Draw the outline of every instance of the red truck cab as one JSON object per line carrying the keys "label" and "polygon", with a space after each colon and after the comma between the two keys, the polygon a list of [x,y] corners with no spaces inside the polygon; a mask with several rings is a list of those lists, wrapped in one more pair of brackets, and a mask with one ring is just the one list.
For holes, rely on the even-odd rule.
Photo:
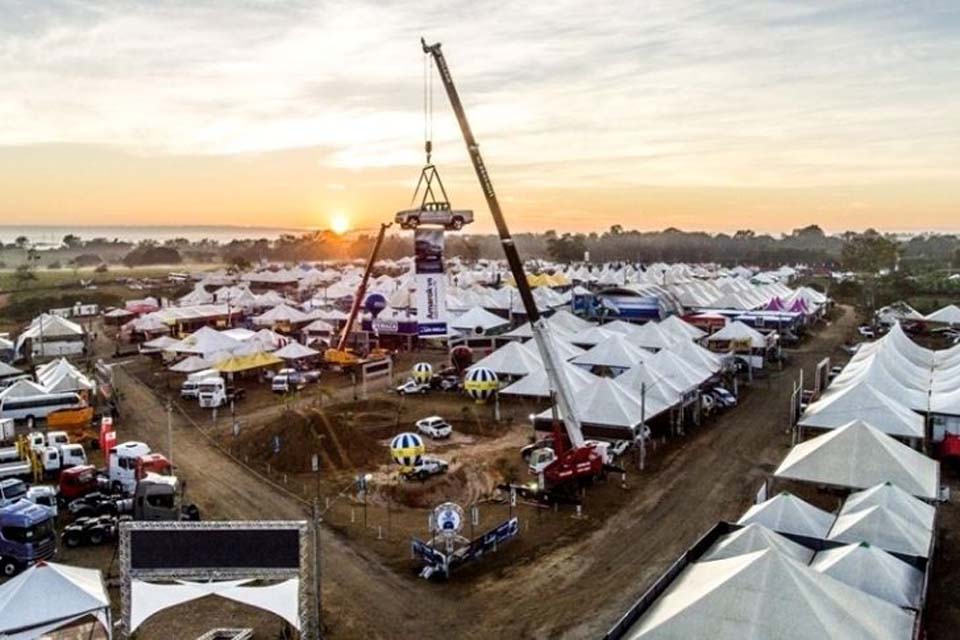
{"label": "red truck cab", "polygon": [[83,465],[65,469],[60,473],[59,482],[59,494],[64,501],[70,501],[94,491],[98,490],[98,473],[96,468],[92,465]]}

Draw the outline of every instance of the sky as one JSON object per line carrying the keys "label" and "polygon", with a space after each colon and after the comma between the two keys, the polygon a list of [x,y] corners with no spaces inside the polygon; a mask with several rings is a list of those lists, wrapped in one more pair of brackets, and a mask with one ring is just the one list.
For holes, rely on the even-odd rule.
{"label": "sky", "polygon": [[[831,232],[871,227],[893,231],[960,231],[960,6],[956,0],[773,2],[736,0],[484,2],[454,0],[170,1],[0,0],[0,224],[103,225],[244,225],[324,229],[339,218],[357,229],[371,228],[409,206],[423,158],[425,67],[419,37],[441,42],[509,223],[514,230],[601,231],[616,223],[628,228],[733,231],[744,228],[776,232],[816,223]],[[494,229],[442,87],[433,75],[433,154],[454,206],[476,210],[475,233]]]}

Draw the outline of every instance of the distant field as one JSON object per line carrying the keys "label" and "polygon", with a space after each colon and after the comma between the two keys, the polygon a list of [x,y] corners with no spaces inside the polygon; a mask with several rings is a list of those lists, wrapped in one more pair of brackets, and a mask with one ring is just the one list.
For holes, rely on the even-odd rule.
{"label": "distant field", "polygon": [[34,272],[36,279],[29,281],[24,289],[16,290],[15,268],[0,269],[0,293],[14,293],[18,294],[71,285],[79,285],[79,279],[91,280],[95,283],[106,283],[125,278],[165,278],[171,271],[208,271],[216,269],[221,265],[196,264],[161,265],[129,268],[122,266],[113,266],[106,272],[95,272],[93,267],[74,269],[67,268],[53,269],[38,268]]}

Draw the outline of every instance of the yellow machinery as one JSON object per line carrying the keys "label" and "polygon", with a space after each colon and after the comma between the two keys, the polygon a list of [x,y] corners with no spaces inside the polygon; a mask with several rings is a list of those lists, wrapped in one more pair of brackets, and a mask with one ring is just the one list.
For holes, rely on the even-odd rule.
{"label": "yellow machinery", "polygon": [[362,304],[366,295],[369,280],[376,258],[385,236],[386,231],[392,223],[381,224],[380,230],[369,257],[360,283],[354,298],[348,318],[341,331],[336,347],[331,347],[324,352],[324,360],[328,366],[343,368],[347,368],[358,365],[365,361],[381,359],[387,357],[387,351],[378,348],[373,349],[367,358],[362,358],[346,346]]}

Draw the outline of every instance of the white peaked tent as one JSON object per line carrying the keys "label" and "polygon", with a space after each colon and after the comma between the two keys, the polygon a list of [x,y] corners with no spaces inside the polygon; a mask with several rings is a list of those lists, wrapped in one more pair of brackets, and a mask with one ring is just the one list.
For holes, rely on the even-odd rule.
{"label": "white peaked tent", "polygon": [[925,318],[927,321],[943,323],[954,325],[960,325],[960,307],[951,304],[929,314]]}
{"label": "white peaked tent", "polygon": [[[576,407],[580,419],[584,424],[632,429],[640,425],[644,418],[639,397],[635,395],[611,378],[598,378],[593,384],[582,389],[575,397]],[[536,416],[541,420],[551,420],[553,410],[547,409]],[[649,420],[655,414],[651,413],[652,407],[648,406],[645,419]]]}
{"label": "white peaked tent", "polygon": [[857,419],[868,423],[878,430],[890,436],[923,439],[925,434],[925,425],[923,417],[905,406],[879,391],[867,382],[860,383],[836,389],[829,389],[823,396],[808,407],[798,422],[799,426],[823,429],[835,429]]}
{"label": "white peaked tent", "polygon": [[600,325],[604,330],[619,333],[625,335],[630,335],[640,330],[641,326],[617,319],[611,322]]}
{"label": "white peaked tent", "polygon": [[706,369],[715,374],[720,371],[723,367],[724,358],[728,358],[731,356],[722,356],[712,352],[701,346],[690,341],[681,341],[669,349],[684,358],[688,362]]}
{"label": "white peaked tent", "polygon": [[890,552],[925,557],[929,556],[933,532],[897,515],[883,506],[877,505],[849,513],[839,515],[827,537],[829,540],[847,543],[866,542]]}
{"label": "white peaked tent", "polygon": [[[570,343],[558,337],[554,336],[553,342],[555,351],[557,355],[561,360],[568,361],[577,356],[583,354],[585,350]],[[539,351],[535,340],[532,339],[522,343],[523,347],[540,360]]]}
{"label": "white peaked tent", "polygon": [[804,564],[808,564],[814,554],[813,550],[796,543],[781,535],[774,532],[759,524],[752,523],[719,538],[700,558],[699,562],[725,559],[766,549],[773,548],[793,559]]}
{"label": "white peaked tent", "polygon": [[47,389],[40,385],[30,380],[24,379],[20,379],[0,392],[0,399],[19,398],[46,395],[49,393]]}
{"label": "white peaked tent", "polygon": [[638,397],[645,396],[645,400],[649,408],[656,408],[662,406],[659,412],[679,403],[684,390],[673,382],[664,377],[659,371],[648,363],[644,362],[636,365],[615,379],[618,383],[632,392]]}
{"label": "white peaked tent", "polygon": [[88,616],[94,616],[104,628],[108,637],[112,637],[110,602],[100,571],[48,562],[40,562],[4,584],[0,586],[0,638],[11,640],[32,640]]}
{"label": "white peaked tent", "polygon": [[[546,371],[542,366],[516,382],[500,390],[500,395],[509,395],[546,398],[550,398],[550,386]],[[580,367],[564,362],[561,366],[565,369],[567,381],[573,393],[578,394],[585,388],[597,381],[597,377]]]}
{"label": "white peaked tent", "polygon": [[306,322],[310,320],[309,316],[303,312],[284,303],[281,303],[264,313],[253,318],[253,322],[260,326],[273,326],[279,324],[294,324]]}
{"label": "white peaked tent", "polygon": [[298,342],[290,342],[272,354],[284,360],[296,360],[304,358],[313,357],[319,355],[319,352]]}
{"label": "white peaked tent", "polygon": [[847,545],[819,552],[810,565],[813,569],[867,593],[903,608],[918,609],[920,604],[923,578],[923,572],[881,549],[862,542]]}
{"label": "white peaked tent", "polygon": [[928,530],[933,530],[936,512],[935,507],[911,495],[902,489],[891,483],[885,482],[865,490],[849,494],[840,511],[840,515],[846,515],[875,506],[880,506],[901,517]]}
{"label": "white peaked tent", "polygon": [[567,340],[572,343],[579,346],[589,347],[597,345],[614,336],[623,336],[613,331],[607,331],[601,327],[591,326],[568,335]]}
{"label": "white peaked tent", "polygon": [[509,325],[509,321],[479,306],[474,306],[463,314],[448,321],[450,327],[462,333],[478,335],[483,335],[503,328]]}
{"label": "white peaked tent", "polygon": [[5,378],[20,375],[24,374],[22,371],[4,362],[0,361],[0,378]]}
{"label": "white peaked tent", "polygon": [[662,330],[679,337],[686,334],[688,340],[697,341],[708,335],[705,331],[683,320],[678,315],[670,315],[659,323]]}
{"label": "white peaked tent", "polygon": [[729,322],[725,327],[706,338],[708,342],[723,342],[728,341],[732,342],[749,341],[751,348],[758,349],[766,348],[766,338],[759,332],[740,321]]}
{"label": "white peaked tent", "polygon": [[782,492],[762,503],[751,506],[738,522],[738,524],[745,525],[756,523],[776,532],[821,539],[825,538],[835,520],[833,515],[814,506],[787,492]]}
{"label": "white peaked tent", "polygon": [[[592,347],[582,354],[572,359],[571,362],[578,365],[590,367],[606,367],[612,369],[625,370],[653,356],[650,352],[632,344],[629,338],[620,334],[612,333],[606,339]],[[577,344],[576,339],[571,341]]]}
{"label": "white peaked tent", "polygon": [[775,472],[776,477],[833,486],[855,488],[868,488],[882,482],[892,482],[913,495],[933,500],[939,496],[939,463],[910,448],[862,421],[856,420],[835,430],[794,446]]}
{"label": "white peaked tent", "polygon": [[208,358],[214,353],[222,351],[229,352],[238,347],[241,343],[209,327],[203,327],[168,348],[171,352],[196,354]]}
{"label": "white peaked tent", "polygon": [[670,350],[665,349],[658,352],[647,360],[647,364],[657,371],[675,386],[686,392],[694,389],[707,381],[712,375],[709,370],[690,363]]}
{"label": "white peaked tent", "polygon": [[141,344],[141,351],[163,351],[174,345],[178,342],[176,339],[169,336],[161,336],[145,342]]}
{"label": "white peaked tent", "polygon": [[570,333],[574,333],[594,326],[594,323],[583,319],[564,309],[559,309],[547,319],[551,327]]}
{"label": "white peaked tent", "polygon": [[518,342],[511,341],[475,363],[472,367],[487,367],[499,375],[514,377],[524,376],[544,367],[538,356]]}
{"label": "white peaked tent", "polygon": [[915,614],[835,580],[771,548],[721,560],[694,563],[688,566],[624,636],[632,640],[648,639],[679,640],[708,638],[712,640],[772,639],[781,640],[907,640],[912,637]]}
{"label": "white peaked tent", "polygon": [[639,327],[639,328],[627,336],[630,342],[637,346],[656,351],[671,348],[679,339],[673,334],[664,330],[655,322],[649,322]]}
{"label": "white peaked tent", "polygon": [[188,374],[212,368],[213,364],[211,361],[196,355],[192,355],[179,362],[169,367],[169,371]]}

